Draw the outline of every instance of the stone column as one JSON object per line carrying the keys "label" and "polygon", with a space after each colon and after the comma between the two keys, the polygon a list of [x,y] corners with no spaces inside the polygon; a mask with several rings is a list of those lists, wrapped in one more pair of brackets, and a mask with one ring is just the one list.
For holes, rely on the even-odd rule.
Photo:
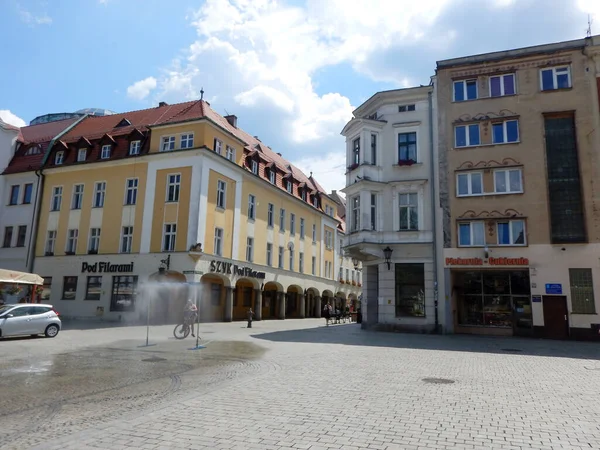
{"label": "stone column", "polygon": [[285,319],[285,314],[286,302],[285,293],[281,292],[277,292],[277,299],[279,307],[279,312],[278,319]]}
{"label": "stone column", "polygon": [[306,316],[305,303],[306,300],[304,294],[298,294],[299,306],[299,318],[305,318]]}
{"label": "stone column", "polygon": [[322,305],[321,298],[320,296],[316,296],[315,298],[314,296],[315,302],[315,317],[317,318],[321,318],[322,310]]}
{"label": "stone column", "polygon": [[255,320],[259,321],[262,320],[262,292],[259,288],[254,290],[255,298]]}
{"label": "stone column", "polygon": [[224,319],[227,323],[232,321],[233,309],[233,302],[234,288],[230,287],[226,287],[225,304],[225,315]]}

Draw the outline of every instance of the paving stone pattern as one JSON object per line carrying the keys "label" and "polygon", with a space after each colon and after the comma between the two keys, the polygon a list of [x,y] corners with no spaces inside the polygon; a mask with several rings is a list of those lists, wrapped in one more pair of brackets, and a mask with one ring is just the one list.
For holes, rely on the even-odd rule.
{"label": "paving stone pattern", "polygon": [[[29,428],[29,439],[5,444],[7,448],[70,449],[382,449],[600,449],[600,348],[597,344],[499,338],[412,335],[363,332],[355,324],[324,327],[321,320],[288,320],[256,323],[252,330],[243,329],[239,323],[205,325],[207,350],[223,341],[251,342],[267,349],[265,353],[245,360],[219,362],[212,373],[196,365],[177,374],[181,387],[176,392],[149,402],[132,403],[137,407],[126,409],[123,399],[105,400],[104,410],[114,410],[114,416],[97,414],[98,420],[78,423],[77,416],[104,403],[92,396],[72,407],[70,403],[50,409],[50,422],[61,421],[60,435],[44,441],[47,426]],[[122,339],[140,330],[132,329],[65,331],[56,341],[55,352],[80,352],[88,339],[104,346],[112,339]],[[168,389],[174,381],[171,373],[138,382],[131,396]],[[2,351],[13,345],[33,358],[50,340],[1,342]],[[156,327],[159,345],[175,355],[184,344],[167,341],[168,328]],[[424,382],[427,377],[455,381],[451,383]]]}

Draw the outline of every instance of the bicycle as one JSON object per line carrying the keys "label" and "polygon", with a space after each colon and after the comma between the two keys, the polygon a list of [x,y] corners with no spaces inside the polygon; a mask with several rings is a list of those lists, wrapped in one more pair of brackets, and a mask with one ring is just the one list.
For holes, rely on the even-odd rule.
{"label": "bicycle", "polygon": [[191,319],[184,318],[183,323],[177,324],[174,329],[173,333],[175,338],[179,340],[185,339],[193,331],[194,321],[190,320]]}

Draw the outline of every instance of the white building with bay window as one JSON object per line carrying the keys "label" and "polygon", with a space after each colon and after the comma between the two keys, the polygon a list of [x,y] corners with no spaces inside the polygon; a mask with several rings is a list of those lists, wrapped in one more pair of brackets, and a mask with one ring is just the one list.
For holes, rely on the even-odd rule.
{"label": "white building with bay window", "polygon": [[347,163],[345,192],[347,201],[347,232],[344,243],[346,253],[362,262],[363,294],[361,306],[364,327],[392,328],[406,331],[431,332],[438,330],[444,316],[442,302],[438,302],[437,281],[442,269],[438,261],[442,257],[441,247],[436,247],[441,230],[439,211],[433,209],[439,203],[435,180],[437,176],[437,148],[433,142],[434,106],[432,85],[377,93],[354,111],[352,120],[344,127],[342,134],[346,139]]}

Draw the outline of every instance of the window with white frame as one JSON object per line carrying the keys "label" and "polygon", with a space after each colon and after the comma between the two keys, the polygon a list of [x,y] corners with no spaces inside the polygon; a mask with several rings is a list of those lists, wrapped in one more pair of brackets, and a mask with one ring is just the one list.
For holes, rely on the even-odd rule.
{"label": "window with white frame", "polygon": [[251,170],[253,174],[258,175],[258,170],[259,166],[257,161],[255,160],[251,160]]}
{"label": "window with white frame", "polygon": [[457,174],[457,196],[483,195],[483,174],[480,172],[467,172]]}
{"label": "window with white frame", "polygon": [[280,210],[280,214],[279,227],[281,232],[284,232],[285,230],[285,209],[281,208]]}
{"label": "window with white frame", "polygon": [[408,132],[406,133],[398,133],[398,162],[417,162],[417,132]]}
{"label": "window with white frame", "polygon": [[289,270],[292,271],[294,270],[294,260],[295,252],[293,248],[289,249]]}
{"label": "window with white frame", "polygon": [[249,262],[253,262],[253,249],[254,239],[251,237],[247,237],[246,256],[246,261]]}
{"label": "window with white frame", "polygon": [[492,76],[489,78],[490,88],[490,97],[496,97],[512,95],[516,94],[516,90],[515,81],[516,78],[514,73]]}
{"label": "window with white frame", "polygon": [[167,197],[166,202],[178,202],[180,196],[181,174],[168,174],[167,177]]}
{"label": "window with white frame", "polygon": [[216,206],[219,208],[225,209],[226,205],[226,188],[227,186],[225,182],[221,180],[218,180],[217,188],[216,201]]}
{"label": "window with white frame", "polygon": [[177,225],[173,223],[169,223],[164,225],[163,241],[163,251],[169,252],[175,250],[176,237]]}
{"label": "window with white frame", "polygon": [[98,253],[101,230],[100,228],[91,228],[90,230],[88,248],[88,253]]}
{"label": "window with white frame", "polygon": [[49,230],[47,233],[46,243],[45,250],[45,254],[46,256],[50,256],[54,255],[57,232],[56,230]]}
{"label": "window with white frame", "polygon": [[332,249],[333,247],[333,234],[331,230],[325,230],[325,240],[326,248],[328,249]]}
{"label": "window with white frame", "polygon": [[374,231],[376,230],[377,212],[377,194],[373,193],[371,193],[370,217],[371,225],[371,230]]}
{"label": "window with white frame", "polygon": [[313,224],[312,227],[312,242],[315,243],[316,243],[316,224]]}
{"label": "window with white frame", "polygon": [[478,99],[477,90],[477,79],[470,79],[468,80],[461,80],[453,82],[453,98],[455,102]]}
{"label": "window with white frame", "polygon": [[303,188],[301,191],[301,197],[303,201],[306,201],[307,199],[307,192],[306,188]]}
{"label": "window with white frame", "polygon": [[112,146],[109,144],[105,144],[107,145],[103,145],[101,149],[101,159],[109,159],[111,155],[111,150]]}
{"label": "window with white frame", "polygon": [[272,228],[274,224],[274,205],[270,203],[268,205],[267,226]]}
{"label": "window with white frame", "polygon": [[276,184],[276,172],[273,166],[269,171],[269,179],[271,184]]}
{"label": "window with white frame", "polygon": [[473,221],[471,222],[462,222],[458,224],[459,234],[458,238],[459,246],[465,247],[470,246],[481,246],[481,247],[485,245],[485,236],[484,221]]}
{"label": "window with white frame", "polygon": [[214,254],[217,256],[222,256],[223,246],[223,229],[221,228],[215,228],[214,241]]}
{"label": "window with white frame", "polygon": [[254,195],[250,194],[248,198],[248,210],[247,215],[249,220],[255,220],[256,214],[256,199]]}
{"label": "window with white frame", "polygon": [[78,234],[78,229],[69,229],[67,233],[67,240],[66,245],[65,252],[69,254],[75,254],[77,248]]}
{"label": "window with white frame", "polygon": [[77,209],[81,209],[83,200],[84,186],[83,184],[77,184],[73,186],[73,192],[71,209],[75,210]]}
{"label": "window with white frame", "polygon": [[498,170],[494,171],[494,179],[495,193],[519,193],[523,192],[522,183],[522,173],[521,169],[509,169],[505,170]]}
{"label": "window with white frame", "polygon": [[86,161],[87,153],[87,148],[80,148],[79,150],[78,148],[77,161],[80,162]]}
{"label": "window with white frame", "polygon": [[414,231],[419,229],[418,212],[418,193],[401,193],[399,196],[399,231]]}
{"label": "window with white frame", "polygon": [[138,185],[139,183],[138,178],[131,178],[126,180],[125,204],[126,205],[135,205],[137,201],[137,197]]}
{"label": "window with white frame", "polygon": [[492,141],[494,144],[509,143],[519,142],[519,133],[518,120],[509,120],[501,122],[492,123]]}
{"label": "window with white frame", "polygon": [[12,185],[11,188],[10,198],[9,201],[9,205],[17,205],[19,200],[19,197],[20,185]]}
{"label": "window with white frame", "polygon": [[272,260],[273,244],[271,243],[267,243],[266,254],[266,258],[267,266],[272,266]]}
{"label": "window with white frame", "polygon": [[572,86],[571,81],[570,66],[562,66],[560,67],[554,67],[542,69],[540,71],[540,82],[541,90],[545,91],[570,88]]}
{"label": "window with white frame", "polygon": [[352,141],[352,165],[354,166],[358,166],[360,162],[360,138],[357,138]]}
{"label": "window with white frame", "polygon": [[479,124],[472,124],[468,125],[455,126],[455,147],[463,147],[476,146],[481,144],[480,137],[480,129]]}
{"label": "window with white frame", "polygon": [[63,189],[62,186],[55,186],[53,189],[52,194],[51,207],[51,211],[60,211],[61,207],[62,199],[62,193]]}
{"label": "window with white frame", "polygon": [[293,185],[291,181],[289,180],[286,181],[286,186],[287,192],[292,193],[293,191]]}
{"label": "window with white frame", "polygon": [[106,182],[97,182],[95,183],[94,192],[94,200],[93,207],[97,208],[101,208],[104,206],[106,191]]}
{"label": "window with white frame", "polygon": [[318,198],[316,194],[313,198],[313,206],[316,208],[318,208]]}
{"label": "window with white frame", "polygon": [[296,214],[292,213],[290,215],[290,233],[291,235],[295,235],[295,215]]}
{"label": "window with white frame", "polygon": [[188,149],[193,147],[194,145],[194,137],[193,133],[190,133],[186,134],[182,134],[180,140],[180,148],[183,149]]}
{"label": "window with white frame", "polygon": [[525,231],[525,222],[522,220],[509,220],[511,221],[499,222],[497,224],[497,241],[498,245],[507,246],[522,246],[526,244]]}
{"label": "window with white frame", "polygon": [[55,165],[62,165],[64,160],[64,151],[57,151],[55,157]]}
{"label": "window with white frame", "polygon": [[220,140],[216,138],[214,140],[214,150],[216,154],[222,155],[223,142]]}
{"label": "window with white frame", "polygon": [[234,148],[229,146],[226,146],[226,159],[230,160],[231,161],[235,161],[235,152],[236,152]]}
{"label": "window with white frame", "polygon": [[167,151],[171,151],[175,149],[175,136],[163,136],[161,140],[161,146],[160,151],[163,152]]}
{"label": "window with white frame", "polygon": [[305,220],[304,218],[300,218],[300,239],[302,239],[302,241],[305,237]]}
{"label": "window with white frame", "polygon": [[284,248],[283,246],[279,246],[278,251],[278,267],[279,269],[283,269],[284,267]]}
{"label": "window with white frame", "polygon": [[316,257],[314,256],[312,256],[311,261],[311,273],[312,275],[316,275]]}
{"label": "window with white frame", "polygon": [[122,226],[121,242],[120,249],[120,253],[132,253],[133,230],[133,226]]}
{"label": "window with white frame", "polygon": [[351,199],[351,214],[352,212],[351,229],[353,231],[360,231],[360,196],[356,196]]}
{"label": "window with white frame", "polygon": [[141,146],[141,142],[140,140],[130,141],[129,155],[139,155],[140,153]]}
{"label": "window with white frame", "polygon": [[299,271],[300,273],[304,273],[304,254],[303,252],[299,252]]}
{"label": "window with white frame", "polygon": [[371,161],[371,165],[376,165],[377,163],[377,134],[373,133],[371,133]]}

